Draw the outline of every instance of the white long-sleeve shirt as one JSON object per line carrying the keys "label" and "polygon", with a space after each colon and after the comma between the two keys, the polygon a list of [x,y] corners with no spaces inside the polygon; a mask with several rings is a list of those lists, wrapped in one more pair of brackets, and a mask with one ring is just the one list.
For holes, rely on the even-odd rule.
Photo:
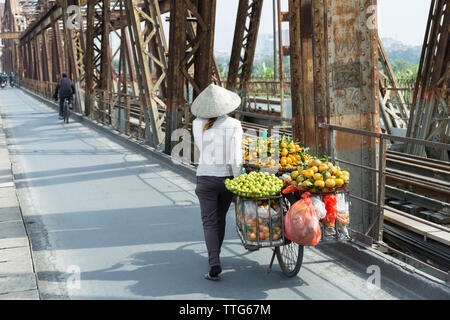
{"label": "white long-sleeve shirt", "polygon": [[202,130],[209,119],[196,118],[193,122],[193,132],[195,144],[198,148],[200,152],[199,163],[197,170],[197,176],[213,176],[220,177],[239,176],[242,171],[242,146],[243,130],[240,121],[225,115],[217,119],[211,129],[204,131]]}

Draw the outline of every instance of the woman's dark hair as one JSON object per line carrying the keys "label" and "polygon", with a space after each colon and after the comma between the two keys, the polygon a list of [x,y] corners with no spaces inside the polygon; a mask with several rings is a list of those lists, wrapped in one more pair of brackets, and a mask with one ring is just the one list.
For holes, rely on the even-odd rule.
{"label": "woman's dark hair", "polygon": [[216,118],[210,118],[204,126],[203,131],[207,131],[212,128],[212,127],[216,121],[218,119]]}

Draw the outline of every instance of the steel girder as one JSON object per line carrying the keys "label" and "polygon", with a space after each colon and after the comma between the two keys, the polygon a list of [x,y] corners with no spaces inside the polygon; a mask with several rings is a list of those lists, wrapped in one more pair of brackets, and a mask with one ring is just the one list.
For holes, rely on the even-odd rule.
{"label": "steel girder", "polygon": [[184,113],[178,112],[179,106],[190,102],[205,88],[214,81],[214,69],[217,70],[213,52],[215,19],[216,1],[200,0],[196,1],[186,0],[172,0],[171,5],[169,48],[168,71],[166,126],[165,152],[170,154],[172,148],[171,133],[180,126],[181,120],[184,115],[186,122],[191,121],[189,112]]}
{"label": "steel girder", "polygon": [[[377,143],[370,138],[342,133],[333,134],[319,127],[320,123],[334,124],[345,127],[375,132],[380,132],[378,101],[379,90],[377,81],[378,71],[376,10],[376,1],[354,0],[335,1],[331,0],[289,0],[289,13],[293,134],[296,139],[311,147],[316,154],[325,154],[332,150],[331,156],[372,168],[376,167]],[[352,187],[352,193],[362,199],[369,199],[375,203],[377,198],[377,179],[375,174],[369,171],[351,167],[355,182]],[[373,225],[377,218],[377,212],[367,204],[356,202],[355,207],[354,229],[364,233]],[[375,225],[371,235],[378,238],[380,229]]]}
{"label": "steel girder", "polygon": [[[410,120],[408,126],[407,136],[413,138],[439,141],[443,143],[450,143],[450,100],[449,96],[450,74],[450,50],[449,46],[450,12],[450,8],[448,0],[432,0],[430,10],[424,42],[414,94]],[[407,152],[417,155],[424,156],[428,155],[424,147],[411,144],[407,146]],[[449,160],[448,153],[439,151],[434,155],[444,160]]]}
{"label": "steel girder", "polygon": [[228,89],[241,91],[240,94],[243,99],[243,106],[246,106],[246,92],[248,88],[248,83],[251,78],[253,62],[255,53],[259,28],[263,5],[263,0],[240,0],[238,8],[233,44],[231,55],[227,84]]}

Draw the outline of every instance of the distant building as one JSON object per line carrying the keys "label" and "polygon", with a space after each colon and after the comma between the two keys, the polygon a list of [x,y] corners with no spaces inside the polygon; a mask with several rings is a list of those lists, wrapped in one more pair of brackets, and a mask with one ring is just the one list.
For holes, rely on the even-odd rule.
{"label": "distant building", "polygon": [[256,54],[260,55],[264,55],[273,54],[274,48],[273,46],[274,44],[273,34],[259,34],[258,37],[256,48]]}
{"label": "distant building", "polygon": [[282,31],[282,35],[283,45],[286,46],[290,44],[290,38],[289,31],[290,30],[286,29]]}
{"label": "distant building", "polygon": [[[273,55],[274,49],[274,38],[272,34],[259,34],[258,37],[256,49],[256,54],[261,55]],[[290,45],[289,44],[289,30],[285,29],[282,33],[282,41],[284,46]],[[278,36],[276,40],[277,42],[277,48],[278,46]]]}

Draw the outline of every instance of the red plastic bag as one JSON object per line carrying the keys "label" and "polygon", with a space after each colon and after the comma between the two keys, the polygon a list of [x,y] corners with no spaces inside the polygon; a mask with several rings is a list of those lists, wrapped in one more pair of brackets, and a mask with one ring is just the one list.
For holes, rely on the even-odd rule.
{"label": "red plastic bag", "polygon": [[320,223],[316,213],[309,193],[302,194],[302,199],[293,204],[285,216],[284,220],[285,224],[285,236],[292,241],[301,245],[308,246],[314,246],[318,244],[321,238]]}
{"label": "red plastic bag", "polygon": [[337,203],[337,199],[335,195],[327,195],[323,196],[323,202],[325,203],[325,207],[327,211],[326,217],[322,220],[322,221],[326,227],[335,227],[335,223],[338,213],[337,206],[336,208]]}

